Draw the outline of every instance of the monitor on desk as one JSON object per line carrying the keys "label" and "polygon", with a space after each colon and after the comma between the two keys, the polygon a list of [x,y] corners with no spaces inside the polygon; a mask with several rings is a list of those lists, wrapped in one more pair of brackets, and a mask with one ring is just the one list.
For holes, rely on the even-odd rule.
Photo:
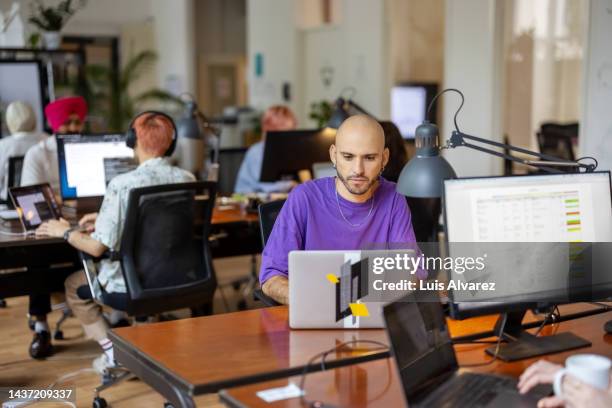
{"label": "monitor on desk", "polygon": [[[490,281],[503,282],[504,291],[485,295],[483,291],[475,291],[474,295],[487,300],[467,301],[468,296],[449,290],[451,317],[458,319],[493,313],[523,313],[528,309],[549,307],[562,303],[602,300],[612,295],[612,275],[596,268],[610,258],[608,247],[612,241],[612,209],[610,172],[583,173],[455,179],[444,181],[444,210],[448,255],[452,258],[468,246],[488,249],[487,271]],[[494,262],[495,250],[500,253],[502,262]],[[471,278],[464,276],[467,282]]]}
{"label": "monitor on desk", "polygon": [[329,149],[335,138],[335,133],[317,129],[311,130],[273,131],[267,132],[266,136],[260,181],[265,182],[273,182],[285,178],[294,178],[300,170],[312,170],[313,164],[326,162],[330,162]]}
{"label": "monitor on desk", "polygon": [[[396,124],[403,138],[408,139],[413,139],[415,130],[426,119],[427,108],[432,99],[438,92],[438,85],[435,83],[411,82],[397,84],[391,90],[391,121]],[[430,113],[429,120],[436,121],[436,107],[434,104]]]}
{"label": "monitor on desk", "polygon": [[131,170],[136,167],[133,150],[125,145],[125,136],[121,134],[92,135],[70,134],[70,135],[57,135],[57,147],[61,195],[63,200],[104,196],[108,184],[113,177]]}

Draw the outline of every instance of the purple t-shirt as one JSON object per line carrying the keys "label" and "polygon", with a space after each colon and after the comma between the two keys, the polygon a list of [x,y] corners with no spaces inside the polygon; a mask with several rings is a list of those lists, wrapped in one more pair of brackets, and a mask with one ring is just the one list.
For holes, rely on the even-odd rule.
{"label": "purple t-shirt", "polygon": [[[395,184],[380,177],[380,185],[371,199],[363,203],[353,203],[336,194],[335,177],[329,177],[303,183],[292,191],[278,216],[263,252],[260,279],[261,284],[275,275],[288,276],[288,253],[293,250],[341,250],[384,249],[389,244],[402,244],[409,243],[416,246],[416,241],[411,221],[411,215],[405,197],[395,192]],[[373,200],[372,212],[368,217]],[[339,206],[345,219],[341,216]]]}

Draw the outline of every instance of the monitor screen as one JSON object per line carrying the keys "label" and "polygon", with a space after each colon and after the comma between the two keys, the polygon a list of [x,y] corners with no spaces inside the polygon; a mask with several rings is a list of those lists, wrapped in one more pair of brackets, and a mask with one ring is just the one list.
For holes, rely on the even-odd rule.
{"label": "monitor screen", "polygon": [[[396,124],[404,138],[411,139],[415,137],[415,130],[426,118],[426,113],[428,105],[436,94],[438,88],[436,83],[407,83],[394,86],[391,90],[391,121]],[[436,108],[434,104],[430,113],[430,119],[436,121]]]}
{"label": "monitor screen", "polygon": [[[496,279],[507,277],[504,295],[497,299],[495,295],[486,302],[454,302],[451,306],[451,316],[460,318],[517,308],[530,302],[539,303],[565,303],[562,299],[596,300],[597,296],[608,293],[612,283],[608,274],[593,266],[577,274],[573,263],[576,259],[601,265],[601,257],[607,243],[612,242],[612,204],[609,172],[457,179],[444,181],[444,207],[447,239],[449,243],[449,256],[462,251],[462,243],[486,243],[489,251],[496,246],[503,251],[517,248],[513,258],[502,258],[503,263],[493,263],[489,253],[488,264],[495,269]],[[570,253],[568,258],[567,249],[575,243],[600,243],[576,257]],[[521,283],[528,268],[534,269],[529,282]],[[540,243],[529,247],[526,243]],[[577,282],[577,277],[582,277],[584,281]]]}
{"label": "monitor screen", "polygon": [[440,304],[429,299],[419,299],[419,292],[416,292],[385,306],[384,313],[386,328],[406,396],[409,402],[434,382],[443,380],[444,374],[452,373],[458,366],[443,311]]}
{"label": "monitor screen", "polygon": [[260,181],[265,182],[271,182],[286,178],[295,178],[300,170],[311,170],[314,163],[328,162],[330,160],[329,149],[335,138],[335,132],[328,132],[324,130],[314,129],[309,130],[271,131],[266,134]]}
{"label": "monitor screen", "polygon": [[30,231],[35,229],[43,222],[52,219],[57,219],[59,216],[59,210],[54,197],[51,187],[47,184],[36,185],[23,187],[14,187],[10,189],[10,194],[18,213],[23,226],[26,231]]}
{"label": "monitor screen", "polygon": [[[44,126],[45,122],[43,112],[43,108],[47,102],[43,72],[39,61],[2,60],[0,63],[0,111],[4,112],[10,103],[14,101],[24,101],[30,104],[36,116],[36,130],[40,132],[44,131]],[[0,132],[3,135],[8,135],[9,131],[3,122]]]}
{"label": "monitor screen", "polygon": [[72,199],[90,197],[104,196],[108,184],[112,178],[135,168],[136,164],[133,158],[133,150],[126,146],[124,134],[110,134],[106,135],[58,135],[58,159],[61,194],[63,199]]}
{"label": "monitor screen", "polygon": [[447,238],[450,242],[612,242],[612,208],[610,190],[610,173],[606,172],[479,178],[444,180],[444,192]]}

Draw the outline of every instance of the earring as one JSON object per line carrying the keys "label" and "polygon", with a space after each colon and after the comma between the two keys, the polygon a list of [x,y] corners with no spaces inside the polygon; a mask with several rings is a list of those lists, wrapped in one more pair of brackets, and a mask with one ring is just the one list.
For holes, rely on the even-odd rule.
{"label": "earring", "polygon": [[337,164],[333,163],[333,168],[336,169],[336,165]]}

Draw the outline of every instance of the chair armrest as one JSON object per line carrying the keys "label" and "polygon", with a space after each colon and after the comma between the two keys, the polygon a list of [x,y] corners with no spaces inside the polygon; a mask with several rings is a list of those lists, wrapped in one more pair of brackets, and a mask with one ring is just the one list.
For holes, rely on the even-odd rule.
{"label": "chair armrest", "polygon": [[255,289],[253,293],[255,298],[260,301],[267,307],[280,306],[281,304],[277,302],[273,299],[265,294],[261,289]]}
{"label": "chair armrest", "polygon": [[110,261],[120,261],[120,253],[116,251],[108,250],[107,250],[99,257],[94,257],[82,251],[79,251],[79,254],[82,261],[88,261],[99,262],[102,260],[106,259]]}
{"label": "chair armrest", "polygon": [[118,251],[107,251],[99,257],[94,257],[82,251],[79,251],[79,256],[83,265],[84,272],[86,276],[87,282],[91,292],[93,299],[100,300],[102,295],[102,288],[98,281],[98,273],[96,263],[104,259],[112,261],[117,261],[120,259]]}

